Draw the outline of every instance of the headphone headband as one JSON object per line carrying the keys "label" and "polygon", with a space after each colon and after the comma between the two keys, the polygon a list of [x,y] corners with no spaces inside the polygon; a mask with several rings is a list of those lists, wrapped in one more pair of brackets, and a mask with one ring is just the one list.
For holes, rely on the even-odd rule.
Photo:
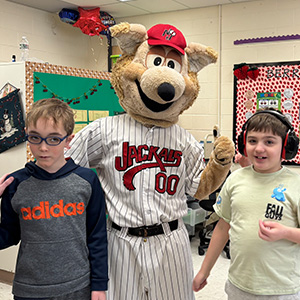
{"label": "headphone headband", "polygon": [[270,114],[277,118],[279,120],[285,125],[287,126],[288,130],[293,131],[294,131],[294,128],[287,118],[284,115],[277,111],[273,110],[261,110],[263,111],[258,111],[253,114],[244,124],[242,129],[244,130],[248,127],[246,127],[250,120],[255,116],[259,114],[266,114],[264,113]]}

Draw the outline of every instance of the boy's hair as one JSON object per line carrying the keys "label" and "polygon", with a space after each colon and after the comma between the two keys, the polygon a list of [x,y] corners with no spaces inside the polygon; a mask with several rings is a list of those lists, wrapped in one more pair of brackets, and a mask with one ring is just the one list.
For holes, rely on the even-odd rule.
{"label": "boy's hair", "polygon": [[43,118],[47,120],[52,119],[56,125],[61,121],[67,133],[67,135],[71,135],[73,133],[75,121],[74,120],[74,113],[70,106],[66,103],[61,100],[54,98],[50,98],[48,99],[42,99],[36,102],[34,102],[30,110],[27,114],[25,123],[27,128],[31,124],[36,125],[38,119]]}
{"label": "boy's hair", "polygon": [[[267,113],[262,113],[255,115],[251,118],[247,124],[247,133],[252,130],[254,131],[263,132],[270,131],[275,135],[277,135],[281,137],[284,143],[288,129],[288,127],[280,120],[275,116],[270,113],[266,112]],[[272,109],[268,109],[268,111],[273,111],[282,114],[282,115],[284,119],[284,115],[279,111]],[[264,111],[262,110],[258,110],[262,112]],[[287,123],[289,122],[287,119]]]}

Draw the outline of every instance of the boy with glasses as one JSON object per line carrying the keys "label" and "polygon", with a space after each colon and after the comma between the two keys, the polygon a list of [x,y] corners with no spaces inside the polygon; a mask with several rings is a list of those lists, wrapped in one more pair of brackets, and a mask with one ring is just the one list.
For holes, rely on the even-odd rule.
{"label": "boy with glasses", "polygon": [[67,162],[64,157],[64,149],[69,147],[74,127],[74,115],[72,109],[65,103],[57,99],[44,99],[34,103],[26,119],[26,137],[33,155],[37,161],[27,163],[24,168],[13,173],[14,181],[8,186],[3,194],[1,206],[0,249],[4,249],[21,241],[16,267],[13,289],[14,299],[19,300],[91,300],[105,300],[108,280],[107,269],[107,244],[105,203],[103,193],[97,176],[93,171],[76,165],[71,158]]}

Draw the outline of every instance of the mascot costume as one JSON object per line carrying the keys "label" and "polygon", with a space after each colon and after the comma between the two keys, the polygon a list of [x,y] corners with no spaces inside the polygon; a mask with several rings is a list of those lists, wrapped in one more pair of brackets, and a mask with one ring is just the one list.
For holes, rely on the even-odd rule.
{"label": "mascot costume", "polygon": [[200,200],[218,188],[228,174],[234,153],[234,146],[231,140],[222,136],[217,139],[208,164],[204,165],[203,148],[188,132],[176,124],[181,113],[192,105],[198,94],[199,88],[197,73],[208,64],[217,62],[217,53],[211,48],[195,43],[187,45],[183,35],[176,27],[166,24],[158,24],[146,31],[144,25],[121,23],[110,28],[112,36],[117,39],[123,54],[113,67],[111,80],[125,114],[98,119],[76,134],[67,153],[77,164],[97,170],[106,199],[108,216],[109,277],[108,300],[171,300],[195,299],[192,291],[193,271],[189,237],[182,218],[187,212],[186,193]]}

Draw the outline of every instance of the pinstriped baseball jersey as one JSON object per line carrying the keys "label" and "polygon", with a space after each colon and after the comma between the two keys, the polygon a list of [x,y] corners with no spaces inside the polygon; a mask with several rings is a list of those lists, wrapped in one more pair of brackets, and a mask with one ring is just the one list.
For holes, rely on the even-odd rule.
{"label": "pinstriped baseball jersey", "polygon": [[67,151],[66,155],[71,156],[76,163],[86,167],[96,168],[105,194],[108,213],[111,220],[122,227],[134,227],[157,224],[181,218],[187,213],[186,194],[194,195],[199,185],[201,172],[204,167],[203,150],[199,143],[185,130],[177,125],[166,128],[156,127],[148,128],[137,122],[128,115],[124,114],[117,116],[98,119],[76,134],[71,144],[71,149]]}

